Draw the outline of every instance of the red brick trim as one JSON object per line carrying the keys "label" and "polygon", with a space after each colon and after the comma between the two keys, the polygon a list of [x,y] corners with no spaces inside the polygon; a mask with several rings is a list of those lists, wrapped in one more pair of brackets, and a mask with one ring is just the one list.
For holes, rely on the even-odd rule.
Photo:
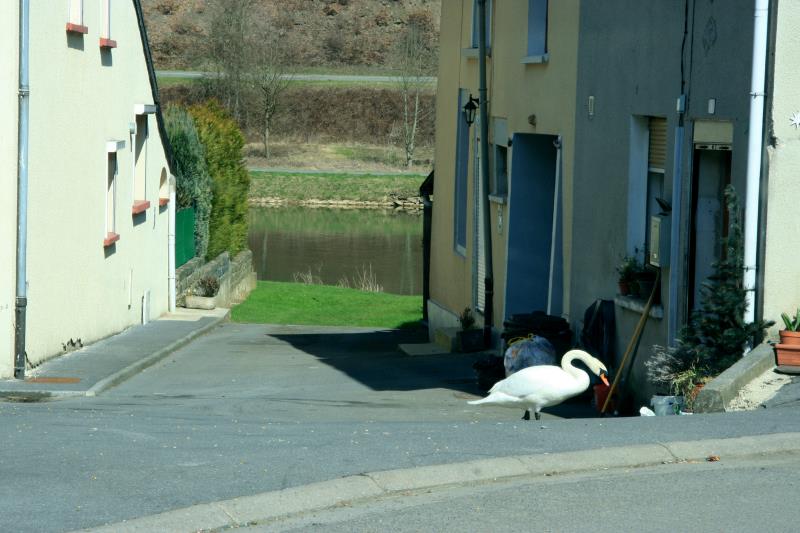
{"label": "red brick trim", "polygon": [[150,206],[150,201],[144,200],[138,200],[134,202],[132,208],[132,215],[136,215],[146,211]]}
{"label": "red brick trim", "polygon": [[88,34],[88,27],[83,25],[68,22],[66,25],[66,31],[68,32],[82,34]]}
{"label": "red brick trim", "polygon": [[100,47],[103,48],[109,48],[109,49],[118,47],[117,46],[117,42],[114,40],[101,37],[99,40]]}
{"label": "red brick trim", "polygon": [[106,237],[103,242],[103,247],[108,247],[112,245],[117,242],[120,238],[120,235],[116,233],[112,232],[108,232]]}
{"label": "red brick trim", "polygon": [[162,207],[163,207],[169,204],[169,198],[159,198],[159,206]]}

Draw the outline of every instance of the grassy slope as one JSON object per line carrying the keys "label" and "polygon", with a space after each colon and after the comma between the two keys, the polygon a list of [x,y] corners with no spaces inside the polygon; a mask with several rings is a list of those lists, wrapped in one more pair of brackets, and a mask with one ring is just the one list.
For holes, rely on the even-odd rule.
{"label": "grassy slope", "polygon": [[245,302],[233,308],[232,319],[237,322],[306,325],[355,326],[365,326],[391,328],[407,327],[417,324],[421,318],[421,301],[419,296],[402,296],[383,293],[371,293],[332,286],[260,281],[255,289]]}
{"label": "grassy slope", "polygon": [[300,201],[313,199],[328,200],[382,201],[392,195],[405,197],[416,196],[425,176],[418,175],[377,176],[373,175],[339,174],[316,174],[312,175],[275,172],[251,172],[251,181],[250,196],[256,198],[272,197]]}

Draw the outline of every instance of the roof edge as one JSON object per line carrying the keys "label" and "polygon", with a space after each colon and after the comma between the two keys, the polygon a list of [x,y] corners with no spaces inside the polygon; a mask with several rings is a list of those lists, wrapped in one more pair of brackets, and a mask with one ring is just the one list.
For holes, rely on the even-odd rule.
{"label": "roof edge", "polygon": [[148,75],[154,103],[156,106],[156,116],[159,133],[169,168],[171,173],[174,174],[174,161],[172,148],[168,138],[162,113],[162,109],[153,60],[146,28],[142,6],[140,0],[132,0],[137,17],[140,37],[148,71]]}

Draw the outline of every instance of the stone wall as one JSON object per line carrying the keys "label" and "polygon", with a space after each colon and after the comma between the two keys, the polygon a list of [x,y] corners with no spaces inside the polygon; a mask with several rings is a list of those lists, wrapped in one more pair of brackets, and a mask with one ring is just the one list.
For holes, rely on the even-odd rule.
{"label": "stone wall", "polygon": [[199,280],[207,276],[215,276],[220,282],[220,288],[216,299],[218,307],[229,307],[233,304],[242,302],[256,285],[256,274],[253,268],[252,253],[249,249],[241,252],[231,261],[228,252],[224,252],[204,265],[201,258],[194,258],[176,270],[176,278],[177,304],[182,307],[186,295]]}

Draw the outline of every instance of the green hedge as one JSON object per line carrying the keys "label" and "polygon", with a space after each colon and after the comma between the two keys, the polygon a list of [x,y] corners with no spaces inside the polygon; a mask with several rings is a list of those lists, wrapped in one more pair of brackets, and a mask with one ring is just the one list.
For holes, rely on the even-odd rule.
{"label": "green hedge", "polygon": [[192,118],[184,108],[171,104],[165,109],[164,117],[167,134],[173,153],[174,170],[176,177],[176,200],[178,210],[194,208],[194,254],[204,257],[207,251],[209,238],[209,220],[212,204],[212,183],[206,163],[204,149]]}
{"label": "green hedge", "polygon": [[216,101],[210,101],[204,104],[190,107],[189,112],[194,120],[200,140],[204,148],[207,167],[212,179],[212,189],[213,195],[209,225],[209,242],[206,257],[212,258],[225,251],[229,252],[232,257],[247,247],[247,232],[248,194],[250,178],[244,163],[242,151],[244,144],[244,137],[235,122]]}

